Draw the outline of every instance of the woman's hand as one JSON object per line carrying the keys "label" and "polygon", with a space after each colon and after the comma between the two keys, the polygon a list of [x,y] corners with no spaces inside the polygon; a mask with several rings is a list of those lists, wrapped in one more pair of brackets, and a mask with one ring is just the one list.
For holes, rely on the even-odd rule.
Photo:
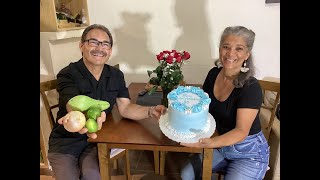
{"label": "woman's hand", "polygon": [[[106,118],[106,114],[103,110],[101,113],[101,116],[97,118],[98,128],[98,130],[100,130],[102,126],[102,123],[105,122]],[[97,134],[95,133],[90,133],[86,132],[89,130],[84,126],[80,131],[77,132],[81,134],[87,133],[87,136],[93,139],[96,139],[97,138]],[[63,124],[67,122],[68,120],[69,119],[65,116],[61,118],[58,121],[59,124]]]}
{"label": "woman's hand", "polygon": [[198,141],[200,142],[194,143],[180,143],[180,145],[188,147],[204,148],[212,148],[213,144],[212,145],[213,140],[210,138],[202,138]]}

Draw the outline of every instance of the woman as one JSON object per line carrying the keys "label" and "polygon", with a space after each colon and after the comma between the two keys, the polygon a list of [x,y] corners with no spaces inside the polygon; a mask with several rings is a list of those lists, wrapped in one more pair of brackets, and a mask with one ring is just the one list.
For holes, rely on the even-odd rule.
{"label": "woman", "polygon": [[[219,51],[219,59],[216,63],[217,67],[210,69],[203,85],[203,90],[208,93],[211,100],[209,111],[215,119],[216,123],[216,129],[219,135],[211,138],[206,138],[200,139],[198,143],[182,143],[180,144],[189,147],[210,148],[214,148],[214,153],[212,165],[212,172],[225,171],[225,180],[240,180],[263,179],[268,168],[269,156],[269,147],[261,129],[259,117],[259,112],[262,102],[262,91],[257,79],[253,77],[254,71],[252,59],[252,51],[255,35],[253,31],[241,26],[227,27],[223,32],[220,40]],[[201,166],[202,154],[194,154],[189,160],[185,167],[182,168],[181,179],[197,179],[201,178]]]}

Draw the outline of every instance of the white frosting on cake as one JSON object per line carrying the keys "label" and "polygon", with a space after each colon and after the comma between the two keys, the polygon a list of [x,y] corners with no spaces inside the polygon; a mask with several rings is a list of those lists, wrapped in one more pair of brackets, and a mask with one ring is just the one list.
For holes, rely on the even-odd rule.
{"label": "white frosting on cake", "polygon": [[207,93],[204,92],[201,88],[193,86],[179,86],[168,94],[168,122],[173,129],[178,132],[187,135],[188,133],[193,134],[203,131],[206,127],[207,122],[208,118],[208,113],[209,105],[211,101]]}

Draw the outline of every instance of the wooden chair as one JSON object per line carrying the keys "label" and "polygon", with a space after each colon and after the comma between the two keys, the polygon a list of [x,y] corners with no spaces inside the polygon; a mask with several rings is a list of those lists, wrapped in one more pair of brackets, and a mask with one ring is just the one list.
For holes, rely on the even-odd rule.
{"label": "wooden chair", "polygon": [[[56,80],[51,80],[44,82],[40,83],[40,93],[42,100],[47,116],[42,118],[46,118],[46,120],[41,124],[40,122],[40,152],[42,156],[42,159],[43,163],[40,162],[40,169],[41,169],[47,172],[45,173],[51,172],[51,168],[47,157],[48,153],[48,143],[47,136],[51,131],[55,122],[54,118],[53,113],[52,111],[58,107],[57,101],[56,103],[52,105],[49,103],[49,99],[47,95],[47,93],[54,91],[55,91],[56,87]],[[45,126],[49,124],[49,129]],[[46,131],[50,131],[50,132],[46,132]]]}
{"label": "wooden chair", "polygon": [[[278,82],[270,80],[264,79],[266,80],[259,80],[259,83],[261,87],[263,95],[263,102],[260,111],[260,115],[262,111],[271,111],[265,114],[270,114],[270,117],[268,122],[266,123],[261,123],[261,128],[264,135],[268,142],[270,134],[276,115],[276,109],[278,104],[280,100],[280,82]],[[224,175],[224,172],[218,172],[218,179],[221,180]],[[275,98],[273,102],[270,98],[268,98],[266,97],[269,96],[274,96]]]}
{"label": "wooden chair", "polygon": [[[53,110],[58,107],[58,98],[56,95],[56,103],[52,105],[52,104],[49,103],[49,99],[47,95],[48,91],[56,91],[57,81],[56,79],[47,81],[40,83],[40,94],[46,111],[50,127],[50,130],[52,130],[55,120],[53,114]],[[124,167],[127,178],[129,179],[130,175],[130,169],[129,154],[128,150],[124,149],[112,149],[111,152],[110,156],[110,160],[113,161],[113,168],[116,169],[118,168],[118,159],[125,156],[126,162],[124,163]],[[48,143],[46,139],[45,132],[41,125],[40,127],[40,148],[42,156],[43,162],[44,163],[40,163],[40,169],[45,169],[46,172],[51,169],[47,156],[48,154],[48,146],[47,148]],[[49,174],[52,175],[54,174]]]}
{"label": "wooden chair", "polygon": [[[259,80],[259,82],[263,92],[263,103],[260,111],[271,111],[267,114],[270,114],[270,118],[268,122],[266,123],[261,123],[261,128],[264,135],[267,140],[269,140],[270,131],[271,131],[276,115],[276,110],[278,103],[279,105],[280,97],[280,82],[277,82],[265,80]],[[267,96],[270,97],[270,96],[274,96],[275,97],[274,101],[273,98],[267,98]]]}

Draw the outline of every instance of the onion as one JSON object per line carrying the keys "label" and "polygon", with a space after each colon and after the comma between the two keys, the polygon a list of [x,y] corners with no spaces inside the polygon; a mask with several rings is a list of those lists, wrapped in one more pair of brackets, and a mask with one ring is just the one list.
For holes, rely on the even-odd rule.
{"label": "onion", "polygon": [[65,129],[70,132],[77,132],[81,130],[85,125],[86,121],[86,117],[85,116],[82,112],[78,111],[70,111],[65,117],[67,121],[63,124]]}

